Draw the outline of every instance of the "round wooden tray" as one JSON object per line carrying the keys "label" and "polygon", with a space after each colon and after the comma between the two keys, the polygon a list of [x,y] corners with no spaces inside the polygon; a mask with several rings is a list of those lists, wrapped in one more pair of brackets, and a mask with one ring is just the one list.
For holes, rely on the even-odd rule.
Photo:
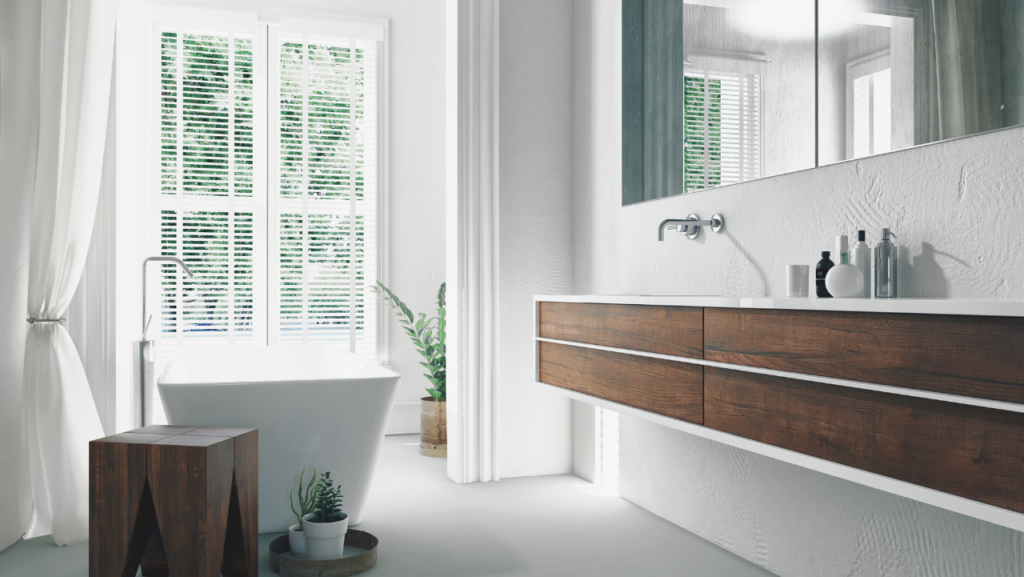
{"label": "round wooden tray", "polygon": [[378,539],[370,533],[350,528],[345,535],[345,546],[365,549],[365,552],[356,555],[333,560],[310,560],[282,554],[291,552],[287,534],[272,541],[269,547],[270,553],[269,561],[271,569],[282,577],[346,577],[365,572],[376,565],[378,557],[377,549]]}

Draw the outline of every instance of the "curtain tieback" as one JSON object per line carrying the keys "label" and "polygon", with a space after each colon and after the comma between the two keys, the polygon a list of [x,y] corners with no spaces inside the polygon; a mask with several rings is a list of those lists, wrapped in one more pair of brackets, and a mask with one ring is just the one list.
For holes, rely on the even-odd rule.
{"label": "curtain tieback", "polygon": [[66,318],[52,319],[39,319],[32,317],[27,318],[27,322],[31,324],[40,323],[48,323],[55,322],[57,323],[66,321]]}

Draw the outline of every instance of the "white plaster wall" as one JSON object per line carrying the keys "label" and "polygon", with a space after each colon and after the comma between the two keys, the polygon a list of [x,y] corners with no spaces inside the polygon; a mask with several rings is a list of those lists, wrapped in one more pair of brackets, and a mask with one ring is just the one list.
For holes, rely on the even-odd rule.
{"label": "white plaster wall", "polygon": [[[870,243],[877,243],[880,227],[889,226],[900,236],[900,296],[1024,299],[1024,236],[1019,223],[1024,221],[1024,127],[704,192],[621,207],[620,0],[578,0],[574,6],[574,291],[578,293],[784,295],[784,267],[788,264],[815,264],[820,250],[831,250],[835,235],[866,228]],[[1024,535],[978,521],[623,416],[621,423],[621,492],[623,497],[784,577],[833,576],[1009,576],[1024,573]],[[663,219],[692,213],[705,217],[717,212],[726,216],[726,231],[690,241],[671,233],[659,244],[655,226]]]}
{"label": "white plaster wall", "polygon": [[500,3],[499,174],[499,335],[497,408],[499,441],[498,464],[500,477],[564,473],[571,471],[571,401],[535,389],[533,357],[533,294],[562,294],[572,289],[572,3],[568,0],[505,0]]}
{"label": "white plaster wall", "polygon": [[[274,12],[276,7],[286,6],[292,12],[312,11],[342,16],[388,18],[390,22],[390,129],[388,134],[390,158],[390,217],[388,222],[389,264],[388,284],[413,311],[435,315],[438,288],[445,278],[444,242],[445,66],[445,0],[286,0],[274,1],[222,0],[208,3]],[[423,375],[422,360],[396,320],[392,316],[389,320],[389,365],[403,376],[388,430],[388,434],[419,433],[419,399],[426,396],[429,383]]]}
{"label": "white plaster wall", "polygon": [[21,538],[27,511],[27,502],[21,489],[19,460],[22,372],[26,333],[29,240],[28,231],[31,211],[38,115],[38,52],[41,11],[34,1],[0,2],[0,176],[0,256],[0,551]]}

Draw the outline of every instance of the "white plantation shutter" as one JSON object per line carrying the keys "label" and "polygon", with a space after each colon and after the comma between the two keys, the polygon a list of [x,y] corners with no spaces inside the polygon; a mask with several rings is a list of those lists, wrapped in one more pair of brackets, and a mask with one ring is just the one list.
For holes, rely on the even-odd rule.
{"label": "white plantation shutter", "polygon": [[759,64],[720,58],[697,58],[699,66],[688,67],[684,75],[685,89],[685,175],[687,192],[754,179],[760,177],[762,160],[761,149],[762,134],[761,129],[761,74],[747,69],[762,68]]}
{"label": "white plantation shutter", "polygon": [[261,293],[256,284],[265,276],[257,272],[258,255],[264,254],[257,237],[264,224],[263,201],[254,187],[255,133],[254,54],[256,43],[253,33],[195,31],[181,27],[160,29],[159,86],[159,186],[152,204],[158,219],[155,229],[161,255],[180,257],[196,274],[189,280],[173,265],[161,265],[159,318],[151,331],[161,341],[174,343],[173,347],[161,346],[165,354],[187,344],[255,344],[262,337],[256,323]]}
{"label": "white plantation shutter", "polygon": [[376,351],[376,299],[370,288],[376,280],[377,142],[376,41],[282,34],[279,40],[280,89],[275,114],[277,176],[271,192],[274,215],[271,256],[277,267],[271,283],[276,305],[272,311],[273,334],[279,343],[331,342],[346,345],[354,353],[373,357]]}
{"label": "white plantation shutter", "polygon": [[190,280],[173,265],[161,265],[158,306],[149,307],[154,317],[149,335],[160,340],[161,357],[168,361],[181,346],[335,343],[374,361],[377,354],[377,301],[369,289],[377,280],[378,132],[378,53],[383,34],[381,25],[323,20],[306,25],[314,36],[296,30],[295,20],[280,34],[277,26],[257,25],[256,15],[236,16],[231,13],[161,7],[152,21],[148,71],[151,161],[146,166],[148,224],[146,253],[181,257],[196,274]]}

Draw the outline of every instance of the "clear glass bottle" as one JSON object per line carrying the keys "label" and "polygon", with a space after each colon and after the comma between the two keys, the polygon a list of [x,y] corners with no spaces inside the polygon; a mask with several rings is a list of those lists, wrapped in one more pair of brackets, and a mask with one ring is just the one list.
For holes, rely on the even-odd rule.
{"label": "clear glass bottle", "polygon": [[898,247],[891,242],[890,237],[897,237],[887,228],[882,228],[882,238],[875,248],[874,261],[874,293],[876,298],[897,298],[897,266],[898,258],[897,251]]}

